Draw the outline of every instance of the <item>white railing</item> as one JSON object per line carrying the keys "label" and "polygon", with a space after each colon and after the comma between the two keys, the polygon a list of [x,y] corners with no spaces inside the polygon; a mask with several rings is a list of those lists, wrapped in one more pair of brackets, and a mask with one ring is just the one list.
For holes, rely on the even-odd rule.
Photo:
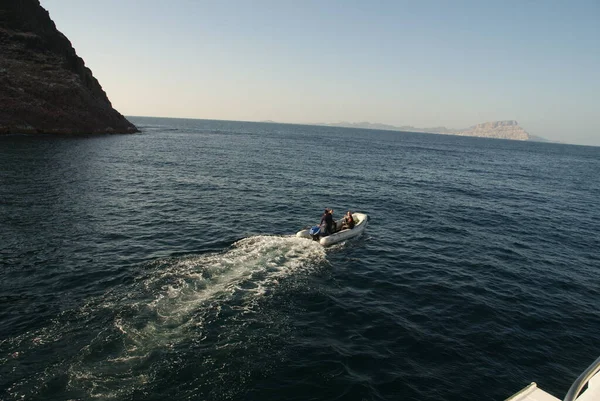
{"label": "white railing", "polygon": [[576,400],[579,396],[581,391],[594,375],[600,371],[600,356],[576,379],[567,393],[563,401],[572,401]]}

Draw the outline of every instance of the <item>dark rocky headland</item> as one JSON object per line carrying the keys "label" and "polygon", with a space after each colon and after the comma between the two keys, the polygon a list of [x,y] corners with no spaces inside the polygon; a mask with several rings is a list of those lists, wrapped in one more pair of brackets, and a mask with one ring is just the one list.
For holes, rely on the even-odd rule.
{"label": "dark rocky headland", "polygon": [[111,133],[135,133],[138,129],[114,109],[102,88],[82,59],[78,57],[69,40],[57,30],[47,11],[40,5],[39,0],[0,0],[0,134],[18,133],[88,134]]}

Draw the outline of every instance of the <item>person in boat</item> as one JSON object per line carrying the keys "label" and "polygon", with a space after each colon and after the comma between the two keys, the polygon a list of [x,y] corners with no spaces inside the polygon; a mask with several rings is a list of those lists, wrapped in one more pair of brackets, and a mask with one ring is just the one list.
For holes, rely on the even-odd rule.
{"label": "person in boat", "polygon": [[353,219],[351,211],[348,211],[344,217],[343,229],[353,229],[355,225],[355,221]]}
{"label": "person in boat", "polygon": [[326,208],[322,216],[320,224],[325,227],[325,234],[328,235],[333,233],[334,229],[333,211],[334,210]]}

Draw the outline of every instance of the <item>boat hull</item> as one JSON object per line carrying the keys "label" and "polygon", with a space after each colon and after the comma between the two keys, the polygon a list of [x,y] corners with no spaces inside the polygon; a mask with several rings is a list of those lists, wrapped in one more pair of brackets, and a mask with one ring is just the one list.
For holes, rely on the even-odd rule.
{"label": "boat hull", "polygon": [[[344,241],[357,236],[363,233],[368,223],[368,216],[363,213],[353,213],[353,218],[356,223],[353,229],[346,229],[339,231],[343,223],[343,218],[336,222],[336,230],[333,234],[319,238],[319,243],[324,246],[327,246]],[[296,233],[297,237],[312,239],[312,237],[309,233],[309,228]]]}

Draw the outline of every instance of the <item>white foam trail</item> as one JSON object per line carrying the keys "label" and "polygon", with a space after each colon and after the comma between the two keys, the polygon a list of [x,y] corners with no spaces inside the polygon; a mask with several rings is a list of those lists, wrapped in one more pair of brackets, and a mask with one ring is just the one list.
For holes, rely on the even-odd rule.
{"label": "white foam trail", "polygon": [[188,320],[189,313],[199,310],[199,306],[209,300],[234,295],[249,298],[264,295],[265,291],[280,278],[300,269],[306,269],[323,260],[325,255],[323,248],[312,242],[292,237],[256,236],[237,241],[227,253],[196,256],[177,260],[144,281],[145,290],[155,295],[147,304],[148,308],[155,311],[158,316],[157,324],[163,326],[175,326],[179,327],[195,323]]}
{"label": "white foam trail", "polygon": [[[72,365],[70,371],[70,386],[86,390],[90,396],[106,399],[121,397],[125,389],[138,388],[148,381],[147,372],[139,367],[155,350],[172,348],[193,335],[195,341],[202,341],[202,328],[211,310],[217,312],[224,302],[231,301],[244,313],[252,309],[259,299],[274,289],[282,278],[301,270],[315,268],[325,261],[325,253],[322,247],[315,242],[293,237],[255,236],[238,241],[225,253],[194,256],[156,262],[157,268],[147,277],[140,279],[141,294],[130,294],[118,301],[107,300],[113,308],[123,303],[129,303],[139,313],[126,316],[117,316],[114,321],[114,327],[106,329],[112,334],[100,333],[98,337],[99,345],[93,342],[82,350],[81,359]],[[95,348],[102,348],[108,337],[120,336],[122,347],[118,354],[97,359],[88,358]]]}

